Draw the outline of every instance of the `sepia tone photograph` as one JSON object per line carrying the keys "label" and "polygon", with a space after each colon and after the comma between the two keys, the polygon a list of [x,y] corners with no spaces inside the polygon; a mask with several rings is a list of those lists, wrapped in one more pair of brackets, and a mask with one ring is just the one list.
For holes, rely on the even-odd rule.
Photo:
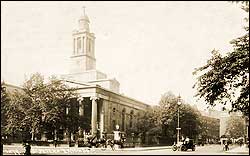
{"label": "sepia tone photograph", "polygon": [[249,155],[249,19],[249,1],[243,1],[65,1],[1,1],[1,155]]}

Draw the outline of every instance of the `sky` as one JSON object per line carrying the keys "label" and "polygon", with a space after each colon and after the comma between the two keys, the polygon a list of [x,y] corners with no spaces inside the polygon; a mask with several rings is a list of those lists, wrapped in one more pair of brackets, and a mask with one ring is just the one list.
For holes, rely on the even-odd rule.
{"label": "sky", "polygon": [[205,2],[199,1],[180,1],[176,2],[172,1],[115,1],[79,1],[71,2],[67,1],[55,2],[21,2],[1,1],[1,79],[8,83],[17,85],[21,85],[28,76],[33,73],[38,72],[46,76],[65,74],[69,73],[69,63],[73,48],[72,31],[78,27],[78,20],[83,13],[82,6],[86,7],[86,13],[90,20],[90,31],[96,34],[95,47],[96,65],[98,70],[107,74],[109,78],[116,78],[120,83],[120,92],[128,96],[149,104],[154,105],[158,104],[162,94],[169,91],[181,96],[184,101],[192,105],[196,104],[199,109],[203,110],[206,106],[203,100],[198,100],[194,97],[196,90],[192,87],[196,81],[196,76],[191,75],[195,68],[205,65],[207,61],[211,56],[211,51],[216,48],[223,54],[231,50],[232,46],[228,43],[233,39],[239,37],[245,33],[243,29],[245,13],[238,5],[225,1],[209,1]]}

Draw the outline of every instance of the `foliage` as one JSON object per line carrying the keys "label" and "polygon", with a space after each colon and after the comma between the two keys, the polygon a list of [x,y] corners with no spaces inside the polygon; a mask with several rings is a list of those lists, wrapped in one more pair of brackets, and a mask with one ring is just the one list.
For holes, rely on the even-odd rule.
{"label": "foliage", "polygon": [[182,99],[180,107],[177,103],[179,99],[175,95],[170,92],[168,92],[163,95],[162,95],[159,106],[161,111],[160,112],[160,118],[162,129],[162,134],[163,136],[167,136],[172,138],[176,138],[177,131],[176,129],[178,126],[178,106],[179,108],[179,120],[181,131],[180,131],[182,136],[187,136],[193,138],[194,138],[198,135],[199,129],[199,125],[200,121],[198,120],[199,114],[199,112],[193,108],[193,107],[188,104],[186,104]]}
{"label": "foliage", "polygon": [[149,109],[144,115],[138,118],[138,123],[137,121],[136,127],[137,132],[145,134],[147,132],[149,132],[154,131],[154,134],[157,134],[157,130],[156,132],[155,130],[155,127],[159,126],[157,124],[157,118],[156,111],[154,111],[154,107],[153,109]]}
{"label": "foliage", "polygon": [[[205,101],[211,106],[215,106],[218,102],[224,105],[231,104],[231,111],[241,111],[244,115],[248,116],[249,114],[249,66],[249,28],[247,25],[244,29],[248,32],[243,36],[235,39],[230,42],[233,47],[233,51],[228,52],[226,56],[222,56],[218,51],[214,50],[212,52],[212,58],[207,61],[207,64],[203,66],[196,69],[193,73],[195,75],[203,72],[203,74],[198,77],[198,81],[194,86],[198,92],[196,96],[200,97],[204,97]],[[249,13],[249,3],[243,3],[243,9]]]}
{"label": "foliage", "polygon": [[145,143],[146,135],[150,135],[159,136],[161,132],[161,129],[158,120],[158,114],[159,112],[156,107],[152,107],[144,112],[144,114],[138,117],[135,126],[126,129],[126,133],[129,135],[134,132],[135,136],[140,136],[142,140],[142,143]]}
{"label": "foliage", "polygon": [[[31,76],[23,85],[23,90],[11,93],[11,99],[9,105],[6,106],[7,116],[7,132],[10,133],[21,131],[28,131],[34,134],[39,133],[42,131],[50,131],[55,129],[59,129],[62,124],[66,122],[65,120],[65,109],[70,106],[70,100],[74,97],[76,97],[76,93],[73,91],[61,81],[56,79],[56,77],[51,77],[46,84],[42,74],[36,73]],[[74,125],[75,122],[71,121],[67,121]],[[77,119],[73,121],[78,121]]]}
{"label": "foliage", "polygon": [[240,137],[243,137],[244,135],[244,131],[245,127],[244,122],[244,118],[243,118],[239,116],[237,116],[231,115],[228,121],[227,122],[226,130],[225,135],[229,136],[230,138],[234,138],[236,139]]}
{"label": "foliage", "polygon": [[1,83],[1,136],[3,136],[5,132],[6,122],[6,117],[7,113],[6,115],[6,110],[5,106],[9,104],[9,99],[10,101],[9,96],[6,90],[7,89],[3,86],[4,84],[5,83]]}
{"label": "foliage", "polygon": [[208,139],[219,140],[220,136],[219,131],[220,133],[219,127],[220,129],[220,123],[219,119],[209,117],[205,116],[200,116],[200,130],[199,135],[200,133],[200,138],[206,139],[206,140]]}

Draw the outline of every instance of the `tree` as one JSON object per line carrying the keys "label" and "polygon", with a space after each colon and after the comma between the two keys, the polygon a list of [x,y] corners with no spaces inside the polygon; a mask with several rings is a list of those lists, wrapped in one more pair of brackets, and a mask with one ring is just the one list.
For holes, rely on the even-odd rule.
{"label": "tree", "polygon": [[152,108],[146,111],[145,114],[144,114],[138,118],[138,120],[136,124],[136,132],[142,136],[142,143],[146,143],[145,142],[146,133],[150,135],[152,134],[156,136],[159,136],[160,134],[160,126],[158,120],[158,116],[157,114],[158,112],[156,107],[152,107]]}
{"label": "tree", "polygon": [[7,125],[6,120],[7,115],[6,110],[6,105],[8,105],[10,101],[10,99],[9,95],[6,90],[7,89],[3,86],[4,84],[2,81],[1,86],[1,135],[2,137],[0,138],[4,137],[4,136],[6,132],[6,123]]}
{"label": "tree", "polygon": [[239,116],[237,116],[231,115],[228,121],[227,122],[226,130],[225,134],[231,138],[235,138],[236,139],[240,137],[244,137],[244,131],[245,127],[244,122],[244,118],[243,118]]}
{"label": "tree", "polygon": [[[231,111],[241,111],[244,115],[249,116],[249,62],[249,27],[245,26],[246,34],[243,36],[235,39],[230,42],[233,47],[233,51],[228,52],[226,56],[222,56],[217,50],[212,50],[212,58],[208,60],[206,65],[203,66],[196,69],[193,73],[195,75],[199,73],[202,73],[198,78],[197,82],[195,83],[194,88],[197,88],[198,93],[195,95],[201,98],[202,96],[209,106],[214,106],[219,103],[224,105],[231,104]],[[249,14],[249,2],[245,1],[242,8]]]}
{"label": "tree", "polygon": [[220,137],[219,135],[220,135],[219,133],[220,123],[219,119],[209,117],[205,116],[200,116],[200,130],[199,135],[200,133],[200,139],[203,139],[203,141],[210,141],[208,140],[218,141]]}
{"label": "tree", "polygon": [[168,93],[163,94],[159,103],[160,111],[160,118],[162,129],[162,136],[166,136],[166,140],[176,140],[176,136],[177,132],[176,127],[177,129],[178,108],[179,106],[179,119],[181,130],[181,135],[185,137],[190,137],[195,139],[199,132],[199,122],[200,124],[199,117],[199,112],[193,108],[193,107],[188,104],[184,102],[184,100],[181,101],[182,105],[178,106],[177,101],[179,100],[177,96],[176,96],[170,92],[166,92]]}
{"label": "tree", "polygon": [[[31,76],[23,85],[23,90],[14,92],[10,95],[11,99],[9,105],[6,105],[7,117],[7,124],[6,128],[9,133],[16,133],[20,131],[24,133],[29,132],[32,134],[31,139],[33,140],[35,135],[40,133],[43,131],[48,131],[55,130],[59,129],[61,124],[65,123],[65,111],[66,107],[70,108],[71,99],[77,96],[75,92],[61,81],[52,76],[46,84],[42,74],[36,73]],[[69,121],[73,124],[75,122]]]}

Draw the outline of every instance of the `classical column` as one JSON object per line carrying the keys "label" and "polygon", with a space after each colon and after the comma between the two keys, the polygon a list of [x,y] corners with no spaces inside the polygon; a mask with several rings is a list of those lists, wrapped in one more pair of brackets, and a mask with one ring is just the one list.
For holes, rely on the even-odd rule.
{"label": "classical column", "polygon": [[104,108],[103,110],[104,107],[102,102],[100,110],[100,124],[99,122],[100,130],[100,137],[102,138],[103,137],[104,127]]}
{"label": "classical column", "polygon": [[[84,116],[84,107],[83,100],[84,98],[80,96],[80,97],[77,98],[77,100],[79,103],[79,115],[80,117]],[[79,137],[77,138],[82,137],[83,134],[81,126],[82,123],[80,121],[79,123],[78,127],[79,125],[78,131]]]}
{"label": "classical column", "polygon": [[90,100],[92,100],[92,109],[91,124],[91,135],[95,135],[97,131],[97,103],[98,97],[91,97]]}
{"label": "classical column", "polygon": [[79,97],[77,100],[79,103],[79,116],[83,116],[84,114],[84,106],[82,102],[84,98],[83,97]]}

